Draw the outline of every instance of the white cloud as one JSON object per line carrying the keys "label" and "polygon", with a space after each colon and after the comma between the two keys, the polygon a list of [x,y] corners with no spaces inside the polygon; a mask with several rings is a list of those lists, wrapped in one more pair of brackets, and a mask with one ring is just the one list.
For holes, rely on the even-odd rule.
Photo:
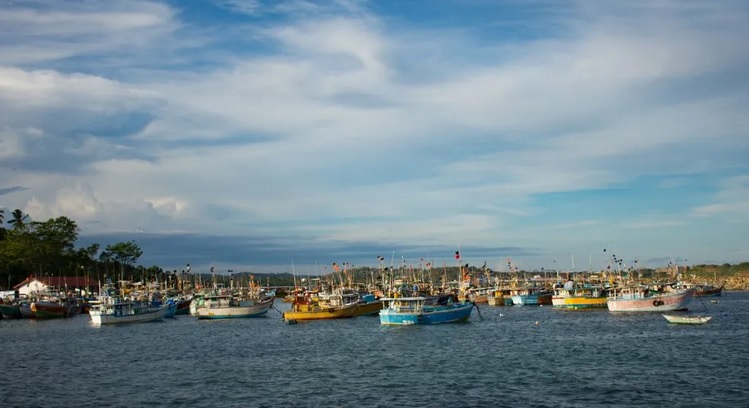
{"label": "white cloud", "polygon": [[0,41],[0,64],[22,64],[48,62],[77,56],[114,53],[124,50],[134,53],[140,48],[154,46],[153,41],[176,29],[173,23],[174,11],[167,6],[153,2],[123,0],[116,2],[99,3],[94,7],[89,7],[86,3],[50,4],[50,8],[40,9],[25,7],[23,3],[0,9],[0,32],[10,41],[6,42]]}
{"label": "white cloud", "polygon": [[749,215],[749,175],[743,175],[726,179],[720,185],[720,189],[715,195],[713,199],[715,202],[707,205],[699,206],[693,209],[693,215],[701,217],[714,217],[728,214],[741,216],[745,221]]}
{"label": "white cloud", "polygon": [[61,216],[66,216],[72,219],[83,222],[95,218],[101,209],[101,205],[95,195],[91,187],[87,184],[79,183],[74,188],[64,187],[58,190],[53,202],[45,202],[35,196],[30,199],[24,208],[24,212],[30,214],[32,218],[38,221],[42,221]]}
{"label": "white cloud", "polygon": [[[55,155],[40,155],[41,144],[30,144],[31,131],[66,158],[67,175],[20,174],[17,181],[32,188],[12,196],[40,216],[68,211],[85,219],[90,230],[195,231],[237,235],[250,228],[270,234],[293,233],[321,240],[419,242],[429,245],[466,244],[496,246],[518,243],[527,246],[586,245],[585,241],[606,239],[609,220],[550,222],[540,228],[523,224],[548,215],[540,194],[604,189],[646,177],[685,177],[744,165],[735,159],[714,159],[747,150],[746,82],[741,76],[733,87],[720,82],[748,65],[744,23],[722,7],[707,7],[689,18],[665,5],[646,10],[624,5],[614,11],[587,3],[563,17],[569,30],[562,37],[520,42],[493,42],[448,28],[390,27],[391,21],[367,13],[358,2],[344,3],[338,14],[299,1],[276,6],[255,1],[223,1],[219,5],[260,18],[266,13],[296,11],[276,25],[249,18],[240,28],[250,40],[233,49],[218,37],[192,42],[197,51],[211,54],[210,46],[224,46],[207,67],[205,55],[164,55],[170,63],[184,57],[183,65],[160,64],[153,56],[189,41],[179,29],[191,27],[177,11],[161,4],[128,2],[102,9],[37,11],[18,9],[0,11],[0,21],[18,31],[18,45],[0,44],[0,76],[0,117],[6,125],[0,132],[0,165],[24,159],[53,163]],[[747,202],[741,182],[730,182],[712,203],[694,209],[695,216],[739,211]],[[616,223],[618,230],[689,226],[689,222],[633,214],[630,223]],[[82,59],[80,72],[52,64],[73,55]],[[121,50],[130,45],[137,51],[123,64]],[[95,61],[105,55],[113,58],[101,66]],[[246,44],[261,47],[256,53],[243,49]],[[569,239],[576,231],[587,231],[584,237]]]}

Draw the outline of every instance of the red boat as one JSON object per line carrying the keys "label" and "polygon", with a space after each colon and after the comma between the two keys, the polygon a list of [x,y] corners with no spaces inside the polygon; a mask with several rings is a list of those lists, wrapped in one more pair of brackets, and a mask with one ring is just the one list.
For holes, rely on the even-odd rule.
{"label": "red boat", "polygon": [[73,316],[81,313],[82,307],[75,299],[65,299],[60,301],[48,300],[37,300],[30,303],[29,308],[26,314],[29,317],[41,319],[54,318],[64,318]]}
{"label": "red boat", "polygon": [[724,283],[720,287],[716,288],[712,286],[708,285],[701,285],[697,286],[693,296],[702,297],[716,297],[721,296],[724,289]]}
{"label": "red boat", "polygon": [[63,318],[68,316],[68,306],[55,302],[40,300],[30,303],[30,309],[33,313],[35,318]]}
{"label": "red boat", "polygon": [[190,305],[192,301],[193,297],[194,296],[187,296],[189,297],[181,298],[178,302],[176,308],[175,314],[180,315],[189,314],[190,310]]}

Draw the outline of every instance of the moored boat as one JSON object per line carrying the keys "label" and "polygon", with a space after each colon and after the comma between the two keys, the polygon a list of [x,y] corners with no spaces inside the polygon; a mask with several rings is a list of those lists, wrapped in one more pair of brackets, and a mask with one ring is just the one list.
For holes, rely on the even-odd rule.
{"label": "moored boat", "polygon": [[511,289],[507,288],[496,288],[488,292],[487,299],[487,304],[491,306],[511,306],[513,305],[511,293]]}
{"label": "moored boat", "polygon": [[51,298],[47,299],[38,299],[28,302],[28,308],[22,308],[21,312],[27,317],[39,319],[62,318],[70,317],[81,313],[82,307],[80,303],[75,299],[60,299]]}
{"label": "moored boat", "polygon": [[380,299],[386,304],[379,314],[381,325],[413,325],[432,324],[451,323],[464,321],[468,319],[475,305],[470,302],[454,302],[452,298],[444,297],[433,304],[428,304],[426,297],[394,297]]}
{"label": "moored boat", "polygon": [[516,290],[514,290],[514,294],[511,297],[513,305],[552,305],[552,300],[553,292],[543,288],[531,287],[533,288],[527,288]]}
{"label": "moored boat", "polygon": [[379,299],[376,298],[374,294],[365,294],[367,295],[361,296],[357,304],[357,308],[354,316],[371,315],[377,315],[383,306],[383,302]]}
{"label": "moored boat", "polygon": [[190,307],[193,297],[192,295],[188,296],[179,297],[177,300],[175,315],[184,315],[190,313]]}
{"label": "moored boat", "polygon": [[614,291],[613,295],[608,298],[607,305],[609,311],[616,312],[661,312],[666,311],[685,310],[693,294],[694,289],[678,290],[673,290],[666,292],[654,292],[645,287],[637,286],[619,289]]}
{"label": "moored boat", "polygon": [[164,304],[165,308],[167,309],[164,317],[167,318],[174,318],[176,313],[177,307],[177,302],[173,299],[167,299],[167,300]]}
{"label": "moored boat", "polygon": [[710,316],[704,316],[682,315],[684,316],[676,315],[668,315],[664,314],[662,315],[669,323],[678,324],[703,324],[708,322],[712,317]]}
{"label": "moored boat", "polygon": [[569,280],[563,287],[555,289],[554,295],[552,297],[552,304],[555,308],[572,309],[607,308],[607,292],[605,288],[600,285],[584,284],[577,284]]}
{"label": "moored boat", "polygon": [[466,300],[473,302],[475,304],[484,304],[488,303],[488,298],[492,292],[491,288],[472,288],[467,291],[466,296]]}
{"label": "moored boat", "polygon": [[358,302],[354,302],[344,303],[341,295],[330,295],[323,298],[314,293],[305,293],[307,294],[297,296],[292,302],[291,309],[283,313],[283,317],[287,322],[305,320],[322,320],[354,317],[358,307]]}
{"label": "moored boat", "polygon": [[724,287],[724,283],[719,287],[714,287],[710,285],[698,285],[695,289],[693,296],[698,297],[718,297],[723,295]]}
{"label": "moored boat", "polygon": [[100,301],[92,303],[89,313],[91,320],[94,325],[117,324],[124,324],[146,322],[162,320],[167,312],[167,305],[153,306],[148,302],[126,300],[116,296],[115,297],[103,296]]}
{"label": "moored boat", "polygon": [[68,316],[68,306],[57,302],[42,300],[38,300],[30,303],[30,309],[33,313],[34,317],[42,319],[47,318],[63,318]]}
{"label": "moored boat", "polygon": [[244,318],[260,317],[265,316],[272,305],[274,297],[270,297],[262,300],[252,299],[243,299],[230,294],[219,294],[206,296],[199,298],[196,310],[197,315],[199,319],[221,319]]}
{"label": "moored boat", "polygon": [[4,318],[11,319],[19,319],[23,317],[20,310],[20,303],[0,303],[0,312]]}

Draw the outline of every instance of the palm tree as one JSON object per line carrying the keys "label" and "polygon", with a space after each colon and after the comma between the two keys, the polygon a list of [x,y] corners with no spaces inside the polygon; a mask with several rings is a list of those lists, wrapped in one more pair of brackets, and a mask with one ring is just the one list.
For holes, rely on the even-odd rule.
{"label": "palm tree", "polygon": [[25,227],[25,223],[28,218],[28,214],[24,214],[20,209],[16,209],[10,214],[14,217],[10,221],[9,219],[8,224],[13,225],[14,230],[23,230]]}

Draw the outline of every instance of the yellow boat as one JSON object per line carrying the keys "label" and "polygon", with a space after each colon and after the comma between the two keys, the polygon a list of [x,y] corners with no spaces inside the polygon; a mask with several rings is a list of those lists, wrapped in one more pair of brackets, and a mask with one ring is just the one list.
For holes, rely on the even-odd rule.
{"label": "yellow boat", "polygon": [[338,304],[330,299],[323,300],[317,297],[301,296],[297,296],[292,303],[290,310],[283,313],[283,317],[285,321],[316,320],[346,318],[355,316],[358,305],[357,303]]}
{"label": "yellow boat", "polygon": [[375,300],[368,302],[362,302],[358,303],[356,313],[355,311],[355,316],[370,315],[378,315],[380,311],[383,307],[383,302],[379,300]]}
{"label": "yellow boat", "polygon": [[563,287],[556,288],[552,300],[553,306],[557,308],[576,309],[599,308],[607,308],[607,289],[599,285],[583,284],[579,285],[569,280]]}

